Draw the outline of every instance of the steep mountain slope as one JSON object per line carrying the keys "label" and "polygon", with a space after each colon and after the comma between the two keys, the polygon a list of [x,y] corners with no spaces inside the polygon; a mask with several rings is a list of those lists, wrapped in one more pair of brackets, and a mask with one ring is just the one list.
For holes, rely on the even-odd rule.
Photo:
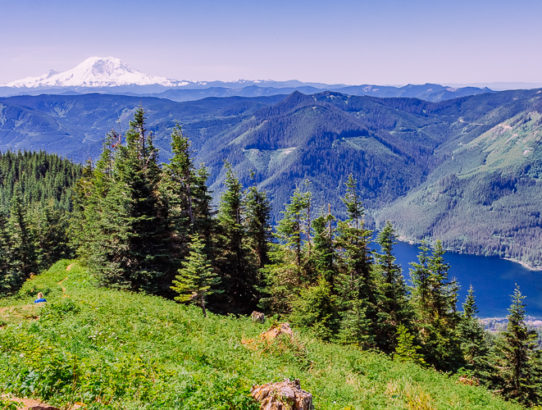
{"label": "steep mountain slope", "polygon": [[497,255],[522,261],[532,266],[542,267],[542,256],[539,245],[542,240],[542,218],[540,206],[542,199],[542,99],[536,97],[530,100],[531,105],[519,113],[501,122],[468,142],[458,144],[453,150],[449,143],[446,148],[450,153],[447,160],[437,167],[428,177],[427,181],[379,213],[376,220],[381,224],[386,220],[393,221],[405,239],[417,241],[426,238],[441,238],[448,247],[470,253]]}
{"label": "steep mountain slope", "polygon": [[[251,118],[220,137],[218,144],[214,141],[203,145],[199,156],[215,170],[221,169],[219,162],[225,158],[234,165],[236,170],[246,184],[251,182],[249,176],[253,170],[255,182],[271,192],[275,209],[280,209],[293,188],[308,177],[312,182],[314,191],[324,193],[315,198],[318,209],[329,201],[335,205],[343,183],[350,172],[354,173],[360,181],[363,197],[370,207],[390,201],[421,182],[435,160],[432,155],[440,137],[425,134],[421,127],[440,122],[437,118],[420,117],[416,112],[400,111],[389,101],[326,92],[312,96],[295,93],[275,106],[259,111]],[[215,190],[220,190],[221,175],[216,175]],[[411,101],[423,107],[428,103]]]}
{"label": "steep mountain slope", "polygon": [[47,95],[32,97],[27,96],[0,98],[0,150],[17,149],[37,150],[42,149],[60,154],[76,161],[82,162],[98,156],[106,133],[113,129],[120,132],[125,130],[136,109],[141,105],[145,108],[148,118],[148,128],[157,135],[156,143],[164,160],[169,159],[169,133],[178,121],[182,123],[197,149],[205,138],[213,137],[224,129],[240,122],[261,108],[279,101],[284,96],[278,96],[247,99],[236,97],[228,99],[210,99],[186,103],[176,103],[165,99],[95,94],[89,94],[81,96],[65,96]]}
{"label": "steep mountain slope", "polygon": [[[162,160],[169,158],[169,133],[177,121],[182,122],[186,135],[192,140],[197,164],[204,161],[210,168],[210,182],[217,196],[223,188],[224,160],[231,162],[244,185],[255,183],[269,192],[273,207],[273,217],[277,219],[292,189],[309,177],[315,192],[315,213],[329,203],[338,210],[343,209],[337,198],[343,193],[343,182],[351,171],[358,180],[370,221],[373,216],[380,225],[387,219],[394,220],[403,238],[413,240],[442,238],[448,246],[470,252],[493,254],[519,259],[535,266],[542,266],[542,252],[537,244],[542,225],[539,212],[540,184],[540,167],[539,114],[542,110],[542,90],[518,90],[471,96],[435,103],[405,98],[384,99],[325,92],[309,96],[296,92],[288,96],[213,98],[181,103],[155,98],[102,95],[14,97],[0,99],[0,149],[45,149],[82,161],[99,154],[104,135],[111,129],[124,131],[136,107],[143,106],[147,112],[149,129],[155,133]],[[397,200],[389,209],[380,209]]]}
{"label": "steep mountain slope", "polygon": [[[393,361],[384,355],[321,341],[301,329],[294,328],[294,340],[278,339],[271,343],[260,342],[259,335],[273,323],[258,324],[245,317],[210,315],[204,319],[197,308],[184,306],[158,297],[97,287],[91,274],[76,261],[60,261],[44,273],[29,279],[16,297],[0,299],[0,391],[18,396],[39,397],[58,407],[68,408],[76,402],[88,409],[110,408],[135,409],[168,408],[197,409],[258,409],[260,405],[250,398],[251,385],[299,378],[302,388],[313,394],[315,409],[343,409],[347,408],[394,409],[420,408],[519,409],[518,405],[504,401],[481,387],[460,384],[458,376],[450,376],[412,364]],[[36,305],[32,303],[37,292],[43,292],[48,303]]]}

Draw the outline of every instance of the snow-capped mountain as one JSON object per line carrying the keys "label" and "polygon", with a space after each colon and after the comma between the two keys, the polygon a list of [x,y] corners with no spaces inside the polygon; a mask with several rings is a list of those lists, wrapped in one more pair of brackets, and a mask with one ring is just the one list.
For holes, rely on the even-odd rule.
{"label": "snow-capped mountain", "polygon": [[72,69],[62,72],[49,71],[48,73],[38,77],[28,77],[8,83],[7,87],[35,88],[42,87],[111,87],[133,85],[159,85],[167,87],[171,87],[187,85],[189,83],[170,79],[163,77],[150,75],[134,70],[122,62],[119,58],[111,57],[90,57]]}
{"label": "snow-capped mountain", "polygon": [[391,98],[395,97],[416,98],[431,101],[438,101],[470,95],[491,92],[491,90],[472,87],[453,88],[436,84],[425,84],[397,86],[353,85],[304,82],[296,80],[278,81],[271,80],[203,81],[182,81],[146,74],[129,67],[118,58],[112,57],[90,57],[72,69],[62,72],[51,71],[39,77],[29,77],[0,86],[0,97],[20,95],[102,93],[121,95],[138,95],[165,98],[175,101],[189,101],[212,97],[216,98],[229,97],[257,97],[288,94],[297,91],[306,94],[313,94],[324,90],[353,95],[364,95]]}

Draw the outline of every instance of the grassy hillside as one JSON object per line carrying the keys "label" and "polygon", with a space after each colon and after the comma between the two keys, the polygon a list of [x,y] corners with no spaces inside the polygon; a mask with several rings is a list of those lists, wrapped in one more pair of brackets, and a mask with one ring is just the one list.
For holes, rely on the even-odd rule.
{"label": "grassy hillside", "polygon": [[[299,378],[302,388],[313,393],[316,409],[375,408],[512,409],[517,407],[494,396],[482,388],[459,384],[456,378],[410,364],[396,363],[381,355],[318,341],[305,332],[295,329],[296,337],[294,343],[282,340],[271,345],[263,345],[257,342],[259,334],[272,324],[269,320],[264,325],[252,323],[250,319],[211,315],[204,320],[199,309],[179,305],[161,298],[98,288],[87,271],[76,262],[60,261],[46,272],[29,280],[16,297],[0,299],[0,393],[39,397],[57,406],[81,401],[91,408],[107,407],[112,408],[259,408],[248,395],[251,385],[291,378]],[[32,301],[38,291],[42,291],[48,300],[45,306],[33,305]]]}

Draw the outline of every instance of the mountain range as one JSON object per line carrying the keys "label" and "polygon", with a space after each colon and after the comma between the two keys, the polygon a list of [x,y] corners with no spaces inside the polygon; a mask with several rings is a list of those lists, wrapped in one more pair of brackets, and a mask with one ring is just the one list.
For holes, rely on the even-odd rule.
{"label": "mountain range", "polygon": [[169,134],[178,120],[191,140],[197,163],[203,162],[209,167],[211,187],[218,195],[223,188],[224,160],[229,161],[245,185],[255,183],[269,193],[273,207],[273,218],[277,219],[293,188],[307,178],[311,180],[316,213],[329,203],[341,213],[342,207],[338,197],[344,193],[344,181],[350,172],[358,179],[369,222],[379,227],[387,220],[393,221],[402,239],[414,241],[441,239],[448,248],[471,253],[496,255],[521,261],[532,267],[542,267],[542,217],[540,207],[542,192],[542,90],[517,90],[480,94],[435,103],[411,98],[380,98],[350,95],[328,91],[307,95],[296,91],[290,94],[247,98],[243,97],[209,98],[196,101],[176,102],[162,98],[97,94],[24,96],[0,98],[0,149],[45,149],[82,162],[99,154],[104,135],[112,128],[123,132],[137,107],[142,106],[146,110],[149,130],[155,134],[162,161],[169,158]]}
{"label": "mountain range", "polygon": [[0,88],[0,96],[52,94],[71,94],[100,93],[130,95],[152,96],[179,101],[188,101],[211,97],[224,97],[239,96],[250,97],[288,94],[295,91],[311,94],[326,90],[361,96],[366,95],[378,97],[405,97],[418,98],[430,101],[438,101],[465,96],[491,92],[487,87],[452,87],[434,84],[395,86],[331,84],[317,83],[307,83],[295,80],[285,81],[259,80],[241,80],[232,82],[216,81],[197,81],[177,80],[146,74],[133,69],[116,57],[90,57],[73,68],[63,72],[51,71],[38,77],[29,77],[9,82]]}

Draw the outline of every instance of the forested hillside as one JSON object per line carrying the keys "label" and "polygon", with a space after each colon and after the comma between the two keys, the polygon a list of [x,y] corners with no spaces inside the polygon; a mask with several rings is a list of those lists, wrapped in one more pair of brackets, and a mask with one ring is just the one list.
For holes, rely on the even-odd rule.
{"label": "forested hillside", "polygon": [[541,213],[542,181],[542,104],[538,103],[500,123],[475,138],[452,149],[445,161],[432,171],[425,182],[378,214],[377,218],[381,224],[391,219],[406,239],[441,238],[448,247],[468,253],[496,255],[525,262],[531,266],[542,267],[542,253],[539,248],[542,238],[542,217]]}
{"label": "forested hillside", "polygon": [[[393,220],[402,239],[414,240],[443,238],[446,247],[462,251],[496,255],[518,259],[532,266],[541,266],[541,251],[537,244],[542,220],[536,205],[540,187],[539,127],[538,120],[542,107],[542,95],[539,90],[521,90],[485,94],[434,103],[414,99],[359,97],[327,92],[308,96],[298,93],[287,96],[251,98],[214,98],[182,103],[152,98],[103,95],[22,97],[1,99],[0,146],[46,148],[82,162],[98,156],[105,134],[112,129],[122,130],[139,105],[147,109],[149,131],[153,131],[162,162],[172,157],[168,136],[178,120],[182,121],[183,131],[191,140],[195,164],[206,163],[215,203],[223,189],[227,171],[223,160],[229,161],[242,184],[267,190],[271,203],[271,215],[274,222],[280,220],[280,210],[294,188],[309,178],[314,192],[314,208],[318,210],[330,204],[334,211],[345,216],[339,200],[341,188],[351,172],[358,180],[361,196],[367,209],[366,221],[375,220],[381,228],[387,218]],[[394,202],[392,208],[379,211]]]}
{"label": "forested hillside", "polygon": [[[307,181],[293,189],[274,230],[271,226],[271,205],[266,193],[255,184],[245,188],[231,164],[226,164],[226,177],[217,209],[213,206],[206,167],[194,165],[189,142],[178,125],[170,135],[172,158],[167,164],[161,164],[142,109],[137,110],[125,134],[109,132],[97,163],[87,163],[84,169],[46,153],[4,154],[4,173],[13,176],[10,212],[0,220],[1,295],[15,295],[25,281],[60,258],[77,254],[92,276],[79,277],[79,283],[93,293],[91,282],[105,288],[152,294],[199,307],[204,322],[211,313],[245,315],[258,308],[307,332],[313,337],[359,350],[381,351],[381,361],[405,362],[461,375],[464,383],[483,386],[506,398],[527,405],[541,403],[542,360],[535,333],[527,328],[525,306],[519,287],[514,290],[507,329],[493,338],[485,332],[478,320],[474,290],[470,290],[461,313],[457,310],[459,284],[448,276],[450,266],[445,263],[440,241],[432,249],[422,246],[411,270],[412,286],[408,286],[393,253],[397,237],[393,226],[388,222],[375,239],[365,223],[360,186],[351,173],[338,193],[344,211],[315,207],[313,186]],[[3,390],[73,400],[73,395],[98,403],[125,397],[123,391],[144,388],[143,400],[168,397],[168,391],[152,385],[122,384],[115,370],[103,368],[114,379],[96,384],[87,365],[70,364],[71,374],[57,359],[65,354],[78,363],[86,363],[80,352],[46,338],[41,341],[58,353],[43,371],[24,359],[27,345],[22,343],[18,357],[11,354],[22,339],[36,341],[29,333],[22,336],[10,332],[0,331],[0,346],[6,346],[0,359],[9,364],[4,376],[15,382],[3,385]],[[62,319],[85,308],[73,303],[62,302],[50,312],[45,308],[39,322],[46,334],[53,318]],[[40,291],[51,301],[68,296],[64,286],[60,296],[44,286],[34,287],[31,282],[18,295],[25,298]],[[227,396],[219,396],[217,403],[253,403],[247,398],[242,402],[239,392],[247,391],[246,380]],[[2,300],[2,326],[19,323],[10,313],[14,297]],[[153,380],[162,380],[164,369],[152,366]],[[220,391],[220,379],[209,383],[207,391]],[[355,402],[350,392],[345,392],[344,404]],[[295,358],[303,346],[293,344]],[[57,198],[68,198],[67,210]],[[148,370],[126,366],[127,372]],[[202,395],[196,394],[193,403],[203,402]],[[79,336],[69,332],[64,335],[74,340]],[[31,356],[46,361],[39,351]],[[44,192],[36,200],[30,192]],[[48,383],[53,373],[58,384]],[[134,336],[124,332],[123,340]],[[420,396],[427,403],[434,399]],[[378,406],[388,399],[379,398]],[[111,354],[121,354],[114,347]]]}
{"label": "forested hillside", "polygon": [[82,167],[58,156],[41,151],[42,152],[10,152],[0,153],[0,207],[4,213],[8,211],[17,189],[21,190],[21,198],[24,206],[31,207],[37,204],[42,205],[51,202],[54,208],[67,211],[71,209],[71,189],[81,174]]}
{"label": "forested hillside", "polygon": [[76,181],[81,175],[82,167],[53,154],[22,152],[14,153],[9,152],[0,154],[0,296],[17,290],[31,274],[35,274],[48,267],[59,258],[68,257],[73,253],[69,244],[68,231],[68,221],[72,206],[72,189]]}
{"label": "forested hillside", "polygon": [[270,223],[270,204],[265,192],[253,185],[245,189],[230,164],[226,164],[225,186],[216,212],[211,203],[205,167],[195,167],[190,152],[190,143],[178,126],[171,134],[172,159],[168,164],[159,165],[152,136],[146,129],[144,112],[140,109],[136,113],[125,136],[110,133],[95,167],[88,166],[77,185],[71,226],[78,254],[102,286],[155,294],[198,306],[205,318],[208,312],[247,314],[258,308],[312,331],[315,336],[327,341],[380,351],[399,361],[409,361],[443,371],[467,374],[473,384],[482,384],[508,398],[527,404],[539,403],[542,391],[540,380],[542,364],[535,333],[526,327],[524,298],[517,286],[514,292],[507,330],[492,340],[478,321],[474,290],[470,290],[461,314],[457,309],[459,284],[448,276],[450,267],[443,259],[444,250],[439,242],[431,249],[423,245],[410,273],[413,286],[407,286],[403,273],[394,256],[396,233],[389,222],[376,237],[377,251],[372,251],[373,232],[366,228],[363,207],[356,179],[351,174],[340,191],[345,217],[326,209],[315,208],[310,183],[298,186],[291,195],[273,232]]}

